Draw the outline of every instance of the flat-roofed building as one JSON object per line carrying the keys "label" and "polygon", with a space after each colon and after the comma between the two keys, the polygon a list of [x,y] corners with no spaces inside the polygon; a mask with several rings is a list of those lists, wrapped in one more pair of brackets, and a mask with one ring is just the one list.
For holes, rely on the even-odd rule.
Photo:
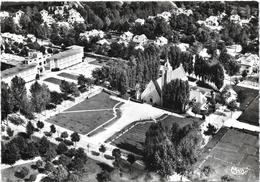
{"label": "flat-roofed building", "polygon": [[37,70],[36,64],[26,65],[28,64],[19,64],[21,65],[17,65],[14,67],[10,68],[3,71],[1,71],[1,81],[5,81],[3,82],[10,84],[13,77],[17,76],[22,78],[27,82],[34,80],[36,78]]}
{"label": "flat-roofed building", "polygon": [[58,69],[56,68],[63,69],[69,67],[78,63],[82,62],[84,54],[84,52],[83,47],[75,45],[68,47],[68,50],[66,50],[57,54],[55,54],[49,58],[47,60],[47,66],[50,70],[53,69]]}

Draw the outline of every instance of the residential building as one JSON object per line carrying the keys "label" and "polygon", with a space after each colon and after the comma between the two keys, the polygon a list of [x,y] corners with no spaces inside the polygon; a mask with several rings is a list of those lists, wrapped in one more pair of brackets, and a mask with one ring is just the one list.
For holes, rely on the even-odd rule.
{"label": "residential building", "polygon": [[164,84],[166,84],[175,79],[180,79],[184,81],[187,81],[188,79],[185,72],[183,67],[181,63],[180,66],[174,70],[172,70],[172,68],[169,62],[170,61],[167,61],[164,66],[163,72],[161,77],[160,77],[156,80],[151,80],[146,87],[146,88],[141,95],[141,99],[147,103],[151,104],[162,105],[163,102],[162,97],[162,88]]}
{"label": "residential building", "polygon": [[55,54],[47,59],[47,64],[45,67],[46,70],[50,70],[60,68],[58,69],[63,69],[70,66],[74,65],[83,61],[84,52],[83,47],[75,45],[74,45],[67,48],[69,50],[66,50],[57,54]]}
{"label": "residential building", "polygon": [[230,16],[230,21],[234,23],[240,23],[240,16],[236,14]]}
{"label": "residential building", "polygon": [[128,42],[132,40],[133,37],[133,33],[128,31],[126,32],[124,32],[120,37],[121,40],[128,41]]}
{"label": "residential building", "polygon": [[28,64],[19,64],[14,67],[7,69],[3,71],[1,71],[1,80],[5,82],[6,83],[10,84],[13,77],[17,76],[22,78],[27,82],[34,80],[36,78],[37,72],[36,64],[26,65]]}
{"label": "residential building", "polygon": [[40,11],[41,17],[42,15],[43,23],[45,23],[49,26],[56,21],[54,19],[51,15],[48,14],[48,11],[47,11],[43,9],[43,10]]}
{"label": "residential building", "polygon": [[15,24],[19,25],[20,24],[20,20],[21,16],[25,13],[24,12],[20,10],[16,12],[14,17],[13,18]]}
{"label": "residential building", "polygon": [[79,12],[78,12],[74,9],[70,9],[69,12],[68,22],[71,24],[74,24],[74,22],[83,23],[84,23],[85,20],[84,19],[80,14]]}
{"label": "residential building", "polygon": [[105,33],[103,31],[94,29],[94,30],[83,32],[85,33],[80,33],[79,37],[82,39],[86,39],[88,42],[90,39],[90,37],[98,37],[102,39],[103,37],[104,39]]}
{"label": "residential building", "polygon": [[162,36],[160,37],[158,37],[154,42],[156,45],[161,46],[168,44],[168,39]]}
{"label": "residential building", "polygon": [[241,73],[245,70],[246,70],[248,74],[252,74],[254,72],[252,71],[257,72],[259,71],[259,59],[258,55],[249,53],[247,53],[245,54],[240,56],[237,60],[238,64],[239,62],[240,68],[240,73]]}
{"label": "residential building", "polygon": [[3,33],[2,32],[1,36],[4,41],[9,41],[13,42],[14,40],[14,42],[23,43],[25,39],[25,37],[21,35],[14,34],[7,32]]}
{"label": "residential building", "polygon": [[146,22],[144,21],[146,20],[142,19],[139,18],[135,20],[135,23],[140,23],[142,25]]}
{"label": "residential building", "polygon": [[137,35],[133,37],[133,42],[140,43],[138,44],[142,45],[146,44],[148,40],[146,36],[143,34],[141,35]]}
{"label": "residential building", "polygon": [[163,12],[159,14],[157,14],[157,17],[159,17],[163,19],[167,22],[169,22],[171,17],[171,13],[166,11],[164,12]]}
{"label": "residential building", "polygon": [[0,17],[1,19],[4,18],[9,17],[9,15],[10,17],[9,12],[5,11],[1,11],[0,13]]}

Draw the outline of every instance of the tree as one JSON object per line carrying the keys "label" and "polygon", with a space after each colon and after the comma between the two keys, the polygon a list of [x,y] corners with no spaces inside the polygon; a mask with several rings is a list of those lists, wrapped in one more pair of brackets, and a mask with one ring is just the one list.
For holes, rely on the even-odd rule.
{"label": "tree", "polygon": [[20,159],[20,156],[19,151],[20,151],[16,144],[12,143],[8,144],[6,144],[5,147],[5,151],[1,150],[2,154],[1,153],[2,157],[2,163],[12,165],[18,160]]}
{"label": "tree", "polygon": [[56,127],[52,124],[50,127],[50,131],[53,133],[57,132],[56,131]]}
{"label": "tree", "polygon": [[106,150],[106,147],[102,144],[99,149],[100,152],[103,153],[103,156]]}
{"label": "tree", "polygon": [[247,76],[247,71],[245,70],[243,70],[242,75],[243,79],[244,78]]}
{"label": "tree", "polygon": [[48,150],[49,152],[50,146],[50,142],[44,135],[40,140],[38,144],[39,154],[40,152],[41,156],[44,156],[45,155]]}
{"label": "tree", "polygon": [[50,145],[47,151],[44,155],[44,156],[46,160],[46,161],[50,161],[56,157],[57,155],[57,153],[54,147],[50,147]]}
{"label": "tree", "polygon": [[44,127],[44,123],[40,121],[38,121],[36,125],[37,125],[37,128],[42,129]]}
{"label": "tree", "polygon": [[210,135],[214,136],[216,134],[217,128],[213,125],[209,123],[207,126],[207,130],[205,131],[204,132],[205,135]]}
{"label": "tree", "polygon": [[78,85],[83,86],[85,86],[86,82],[86,79],[84,75],[80,74],[77,79],[78,81]]}
{"label": "tree", "polygon": [[105,170],[102,170],[102,172],[98,173],[96,177],[97,181],[100,182],[110,182],[111,181],[111,177],[109,172]]}
{"label": "tree", "polygon": [[127,159],[127,160],[131,165],[132,166],[135,162],[136,160],[135,155],[131,154],[128,154]]}
{"label": "tree", "polygon": [[60,88],[61,92],[62,92],[67,95],[72,93],[72,85],[68,82],[64,80],[62,80],[60,86]]}
{"label": "tree", "polygon": [[188,103],[189,97],[189,86],[188,81],[183,81],[179,79],[175,79],[177,80],[173,80],[167,84],[163,86],[162,90],[163,98],[163,105],[164,107],[172,109],[178,112],[183,113],[185,112],[185,108]]}
{"label": "tree", "polygon": [[77,143],[80,139],[80,137],[78,133],[77,132],[73,132],[75,133],[72,133],[70,137],[71,137],[71,141],[75,143],[75,147],[76,145],[76,141]]}
{"label": "tree", "polygon": [[12,113],[13,108],[11,100],[11,92],[10,87],[6,83],[2,81],[1,84],[1,117],[3,121],[4,119],[8,117],[6,116],[11,113]]}
{"label": "tree", "polygon": [[117,148],[113,149],[112,154],[112,156],[116,157],[115,158],[115,162],[113,163],[116,168],[120,168],[121,160],[121,153],[120,149]]}
{"label": "tree", "polygon": [[212,79],[218,89],[222,88],[222,87],[224,83],[224,72],[223,68],[221,64],[217,64],[213,66],[212,67],[214,77],[213,75]]}
{"label": "tree", "polygon": [[32,121],[29,121],[26,126],[26,130],[27,134],[29,137],[34,133],[35,129],[35,128],[31,122]]}
{"label": "tree", "polygon": [[46,48],[43,46],[40,47],[40,53],[41,51],[44,55],[46,51]]}
{"label": "tree", "polygon": [[60,142],[57,147],[56,152],[57,150],[57,154],[65,154],[66,153],[68,149],[67,145],[63,142]]}
{"label": "tree", "polygon": [[31,96],[31,101],[35,112],[39,113],[44,110],[46,109],[46,104],[47,106],[50,102],[50,91],[47,85],[45,84],[40,85],[37,80],[36,82],[32,84],[30,88]]}
{"label": "tree", "polygon": [[66,169],[67,167],[71,161],[71,159],[65,155],[63,154],[61,154],[58,160],[59,162],[59,164],[63,165]]}
{"label": "tree", "polygon": [[144,161],[146,166],[149,171],[153,171],[158,172],[161,176],[165,177],[172,174],[176,164],[175,157],[175,151],[172,144],[167,136],[164,128],[163,128],[161,123],[153,123],[150,127],[146,133],[145,145],[144,150]]}
{"label": "tree", "polygon": [[12,137],[14,133],[14,129],[13,131],[10,127],[7,127],[7,133],[9,137]]}
{"label": "tree", "polygon": [[25,82],[21,77],[15,76],[11,81],[11,93],[12,97],[11,98],[11,102],[14,107],[14,109],[13,107],[14,112],[19,111],[23,108],[24,108],[27,103],[27,91],[25,86]]}
{"label": "tree", "polygon": [[68,133],[65,131],[61,133],[61,137],[65,139],[68,138]]}
{"label": "tree", "polygon": [[200,113],[201,104],[197,102],[193,104],[192,108],[192,112],[196,114],[195,115]]}

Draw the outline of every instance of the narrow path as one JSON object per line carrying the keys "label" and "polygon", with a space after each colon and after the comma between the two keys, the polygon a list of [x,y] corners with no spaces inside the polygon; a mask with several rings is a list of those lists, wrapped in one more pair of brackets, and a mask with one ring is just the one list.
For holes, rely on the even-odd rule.
{"label": "narrow path", "polygon": [[245,129],[251,131],[260,133],[260,127],[258,126],[251,125],[246,123],[240,122],[238,120],[230,118],[231,119],[229,119],[224,122],[224,126],[229,127],[231,127],[241,129]]}
{"label": "narrow path", "polygon": [[87,110],[83,110],[69,111],[64,111],[60,113],[73,113],[86,112],[100,111],[113,110],[113,108],[108,108],[110,109],[97,109]]}

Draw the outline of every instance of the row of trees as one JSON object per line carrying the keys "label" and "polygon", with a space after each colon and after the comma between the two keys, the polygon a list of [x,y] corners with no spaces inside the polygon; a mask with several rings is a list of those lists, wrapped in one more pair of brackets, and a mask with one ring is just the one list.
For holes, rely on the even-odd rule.
{"label": "row of trees", "polygon": [[50,92],[48,86],[44,84],[40,85],[37,81],[31,85],[30,92],[30,97],[28,97],[27,92],[27,90],[25,86],[25,82],[21,77],[15,76],[11,81],[11,86],[3,82],[1,82],[1,93],[2,91],[1,98],[2,100],[1,105],[2,109],[1,111],[2,119],[6,118],[8,114],[19,111],[20,112],[31,119],[33,116],[32,112],[36,112],[39,113],[46,109],[46,107],[50,102]]}
{"label": "row of trees", "polygon": [[126,92],[127,88],[134,88],[136,84],[140,83],[142,88],[151,80],[157,78],[159,71],[159,56],[157,53],[157,48],[153,45],[151,45],[143,51],[137,51],[135,55],[133,55],[127,63],[123,61],[119,61],[108,66],[104,66],[93,71],[92,75],[96,83],[100,81],[104,82],[107,81],[110,83],[111,87],[119,91],[123,94]]}
{"label": "row of trees", "polygon": [[148,170],[151,171],[158,172],[161,176],[165,177],[170,175],[175,172],[182,174],[186,174],[189,172],[191,165],[195,163],[197,158],[199,148],[203,139],[199,130],[199,127],[196,123],[188,125],[182,128],[178,124],[174,123],[169,129],[164,125],[160,122],[158,123],[152,124],[146,134],[144,153],[144,161]]}
{"label": "row of trees", "polygon": [[215,63],[212,64],[205,60],[205,59],[198,55],[196,55],[195,60],[194,69],[194,73],[197,77],[202,78],[202,81],[205,82],[206,80],[214,83],[219,90],[223,85],[224,83],[224,70],[222,66],[219,62]]}

